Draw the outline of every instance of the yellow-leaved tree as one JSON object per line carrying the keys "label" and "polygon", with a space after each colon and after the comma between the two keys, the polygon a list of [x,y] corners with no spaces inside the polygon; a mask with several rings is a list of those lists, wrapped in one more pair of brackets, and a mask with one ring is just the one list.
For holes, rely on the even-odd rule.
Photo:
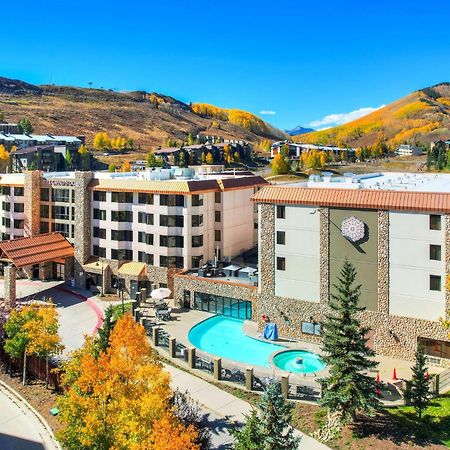
{"label": "yellow-leaved tree", "polygon": [[272,161],[271,165],[272,173],[275,175],[286,174],[289,172],[290,168],[289,162],[287,160],[281,153],[275,155]]}
{"label": "yellow-leaved tree", "polygon": [[107,133],[105,132],[100,132],[95,135],[93,142],[93,147],[97,150],[103,150],[110,149],[111,147],[111,141]]}
{"label": "yellow-leaved tree", "polygon": [[197,433],[193,426],[184,427],[174,414],[170,401],[173,395],[169,386],[170,376],[164,371],[148,342],[143,326],[135,322],[130,314],[124,314],[117,322],[109,337],[109,345],[105,351],[99,354],[94,338],[87,338],[83,348],[75,352],[72,357],[64,366],[63,382],[67,384],[68,389],[58,402],[60,413],[59,417],[63,424],[62,430],[58,433],[58,437],[64,448],[71,450],[103,449],[158,450],[198,450],[200,446],[196,443]]}
{"label": "yellow-leaved tree", "polygon": [[131,172],[132,168],[130,161],[125,161],[121,167],[121,172]]}
{"label": "yellow-leaved tree", "polygon": [[6,149],[5,149],[4,145],[0,144],[0,168],[1,172],[5,172],[9,164],[10,156],[10,155]]}
{"label": "yellow-leaved tree", "polygon": [[213,156],[211,152],[208,152],[205,159],[206,164],[209,164],[210,165],[214,163],[214,161]]}

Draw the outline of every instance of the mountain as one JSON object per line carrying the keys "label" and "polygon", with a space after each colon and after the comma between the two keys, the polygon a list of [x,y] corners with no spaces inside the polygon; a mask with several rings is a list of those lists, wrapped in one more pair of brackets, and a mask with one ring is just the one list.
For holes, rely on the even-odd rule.
{"label": "mountain", "polygon": [[373,145],[376,141],[381,139],[386,140],[389,145],[393,147],[406,142],[427,144],[438,139],[448,139],[450,135],[450,83],[446,82],[416,91],[386,106],[356,120],[340,126],[295,136],[295,141],[328,145],[332,144],[339,145],[347,145],[355,147],[367,145]]}
{"label": "mountain", "polygon": [[314,131],[314,129],[304,127],[300,125],[290,130],[284,130],[291,136],[301,135],[304,134],[309,133]]}
{"label": "mountain", "polygon": [[0,77],[0,110],[7,121],[13,123],[25,117],[29,118],[33,125],[35,133],[78,135],[86,136],[87,144],[91,145],[95,134],[101,131],[107,132],[112,136],[125,136],[134,140],[135,144],[145,149],[164,144],[169,138],[184,142],[189,133],[211,135],[257,143],[264,139],[274,140],[287,138],[287,134],[271,126],[257,117],[247,113],[265,125],[253,128],[248,122],[233,122],[226,117],[214,120],[195,113],[191,106],[169,96],[141,91],[127,92],[66,86],[46,85],[37,86],[17,80]]}

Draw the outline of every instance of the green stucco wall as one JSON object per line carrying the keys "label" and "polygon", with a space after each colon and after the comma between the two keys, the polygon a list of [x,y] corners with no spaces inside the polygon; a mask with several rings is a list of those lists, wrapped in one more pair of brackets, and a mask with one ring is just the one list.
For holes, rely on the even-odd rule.
{"label": "green stucco wall", "polygon": [[[356,284],[362,284],[361,290],[360,304],[369,310],[373,311],[377,311],[378,307],[377,290],[378,266],[377,262],[378,228],[377,211],[342,209],[330,209],[330,289],[331,293],[335,293],[335,288],[333,286],[336,282],[345,260],[348,259],[353,265],[357,272]],[[341,235],[341,224],[343,219],[353,216],[365,223],[366,237],[359,242],[353,243]]]}

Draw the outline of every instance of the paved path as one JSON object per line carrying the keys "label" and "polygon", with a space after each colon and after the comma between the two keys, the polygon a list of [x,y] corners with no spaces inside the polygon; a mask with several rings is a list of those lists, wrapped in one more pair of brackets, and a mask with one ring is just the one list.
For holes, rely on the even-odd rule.
{"label": "paved path", "polygon": [[0,383],[0,450],[53,450],[60,449],[49,428],[37,414],[35,410],[30,407],[27,402],[2,383]]}
{"label": "paved path", "polygon": [[[242,423],[245,417],[251,410],[250,404],[224,391],[202,379],[181,370],[170,365],[165,365],[165,369],[170,373],[172,378],[171,385],[174,389],[178,388],[182,392],[188,391],[191,397],[201,405],[205,414],[205,419],[212,432],[212,440],[213,448],[218,449],[223,449],[230,448],[230,443],[233,441],[228,432],[232,422],[238,422]],[[302,438],[298,449],[305,450],[329,450],[329,447],[296,430],[296,434]]]}

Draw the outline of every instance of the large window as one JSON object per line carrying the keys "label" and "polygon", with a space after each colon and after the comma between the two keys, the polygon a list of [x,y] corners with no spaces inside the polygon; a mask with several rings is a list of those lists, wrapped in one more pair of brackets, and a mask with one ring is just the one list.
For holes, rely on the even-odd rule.
{"label": "large window", "polygon": [[439,215],[430,215],[430,219],[429,226],[430,230],[441,230],[441,216]]}
{"label": "large window", "polygon": [[169,227],[183,227],[184,225],[184,217],[180,215],[160,215],[160,226]]}
{"label": "large window", "polygon": [[19,213],[24,212],[24,204],[22,203],[15,203],[14,206],[14,212],[15,212]]}
{"label": "large window", "polygon": [[200,256],[193,256],[192,259],[192,268],[196,268],[200,267],[201,262],[203,259],[203,255],[198,255]]}
{"label": "large window", "polygon": [[434,275],[430,275],[430,290],[435,291],[441,291],[441,276]]}
{"label": "large window", "polygon": [[221,222],[221,211],[215,211],[215,222]]}
{"label": "large window", "polygon": [[215,203],[219,204],[220,202],[221,204],[221,192],[215,192]]}
{"label": "large window", "polygon": [[154,264],[154,255],[152,254],[148,254],[144,252],[139,251],[138,254],[138,260],[139,262],[143,262],[147,264],[152,265]]}
{"label": "large window", "polygon": [[153,245],[154,240],[153,235],[153,234],[143,232],[139,231],[141,232],[138,232],[138,242],[145,243],[148,245]]}
{"label": "large window", "polygon": [[40,209],[40,214],[41,218],[49,218],[49,205],[47,204],[41,204]]}
{"label": "large window", "polygon": [[139,193],[138,196],[138,203],[143,204],[148,204],[153,205],[154,203],[154,194],[148,193]]}
{"label": "large window", "polygon": [[203,196],[201,195],[192,195],[192,206],[203,206]]}
{"label": "large window", "polygon": [[152,213],[138,212],[138,222],[141,223],[149,225],[153,225],[154,221],[154,216]]}
{"label": "large window", "polygon": [[69,237],[70,229],[70,225],[66,223],[53,223],[52,227],[52,231],[62,233],[65,237]]}
{"label": "large window", "polygon": [[199,235],[195,236],[196,235],[192,236],[192,247],[199,247],[203,246],[203,235]]}
{"label": "large window", "polygon": [[96,201],[106,202],[106,192],[104,191],[94,191],[93,194],[93,200]]}
{"label": "large window", "polygon": [[422,343],[424,354],[428,356],[441,358],[450,359],[450,342],[438,340],[423,338],[418,338],[418,342]]}
{"label": "large window", "polygon": [[221,315],[242,319],[252,319],[252,306],[251,302],[217,295],[195,292],[194,295],[194,309]]}
{"label": "large window", "polygon": [[43,233],[48,233],[49,231],[49,222],[45,221],[41,221],[43,222],[40,222],[40,232]]}
{"label": "large window", "polygon": [[93,237],[104,239],[106,239],[106,229],[93,226]]}
{"label": "large window", "polygon": [[14,196],[24,196],[24,187],[15,187],[14,190]]}
{"label": "large window", "polygon": [[163,206],[179,206],[184,207],[184,196],[182,195],[171,195],[161,194],[160,197],[160,205]]}
{"label": "large window", "polygon": [[184,266],[184,258],[180,256],[167,256],[161,255],[160,258],[160,267],[175,268],[183,268]]}
{"label": "large window", "polygon": [[132,242],[133,238],[133,231],[131,230],[111,230],[111,240],[124,241]]}
{"label": "large window", "polygon": [[280,219],[285,219],[286,215],[285,206],[277,206],[276,209],[276,217]]}
{"label": "large window", "polygon": [[52,189],[52,201],[55,202],[61,202],[68,203],[70,199],[70,196],[69,189]]}
{"label": "large window", "polygon": [[170,236],[160,235],[160,246],[162,247],[177,248],[183,248],[184,246],[184,238],[185,237],[176,235],[174,236]]}
{"label": "large window", "polygon": [[192,215],[192,227],[198,227],[203,225],[203,215]]}
{"label": "large window", "polygon": [[131,192],[112,192],[111,195],[112,202],[119,203],[133,203],[133,193]]}
{"label": "large window", "polygon": [[117,250],[119,249],[112,249],[111,252],[111,259],[124,261],[131,261],[133,258],[133,254],[132,250],[127,250],[123,249]]}
{"label": "large window", "polygon": [[285,235],[285,231],[277,231],[276,238],[276,243],[280,245],[285,245],[286,243]]}
{"label": "large window", "polygon": [[49,188],[41,188],[40,195],[41,202],[42,201],[49,201]]}
{"label": "large window", "polygon": [[93,248],[93,255],[96,256],[105,258],[106,256],[106,249],[103,247],[97,246],[99,245],[94,245]]}
{"label": "large window", "polygon": [[52,218],[54,219],[65,220],[69,220],[69,207],[67,206],[53,205],[52,208]]}
{"label": "large window", "polygon": [[93,210],[93,218],[95,219],[102,220],[106,220],[106,210],[102,210],[95,208]]}
{"label": "large window", "polygon": [[132,222],[133,220],[133,212],[131,211],[111,211],[111,220],[117,222]]}
{"label": "large window", "polygon": [[286,270],[286,261],[284,257],[277,257],[277,270],[284,271]]}
{"label": "large window", "polygon": [[430,260],[442,261],[441,260],[441,246],[439,245],[435,245],[431,244],[430,247]]}

